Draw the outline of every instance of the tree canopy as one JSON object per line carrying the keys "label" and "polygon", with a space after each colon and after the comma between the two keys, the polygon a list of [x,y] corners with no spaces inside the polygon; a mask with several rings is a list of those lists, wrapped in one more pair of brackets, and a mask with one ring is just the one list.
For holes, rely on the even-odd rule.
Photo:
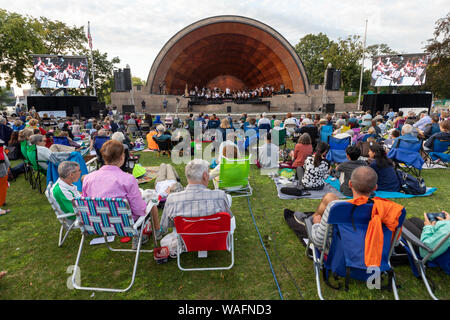
{"label": "tree canopy", "polygon": [[[33,83],[33,68],[31,54],[68,55],[84,55],[90,57],[84,27],[70,26],[60,21],[54,21],[44,17],[37,18],[18,14],[0,9],[0,80],[4,80],[9,88],[14,81],[20,85],[26,83]],[[116,57],[109,59],[106,53],[102,53],[98,50],[93,50],[93,56],[95,64],[95,80],[97,95],[100,101],[108,102],[113,86],[113,71],[114,65],[120,63],[120,59]],[[92,85],[92,68],[90,68],[90,77]],[[80,93],[72,89],[70,93]],[[91,93],[93,89],[89,88],[87,93]]]}

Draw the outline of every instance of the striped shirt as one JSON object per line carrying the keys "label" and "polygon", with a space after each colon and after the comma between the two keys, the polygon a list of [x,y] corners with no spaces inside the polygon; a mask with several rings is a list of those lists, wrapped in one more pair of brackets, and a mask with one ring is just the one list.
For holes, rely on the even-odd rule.
{"label": "striped shirt", "polygon": [[216,213],[227,212],[232,216],[227,196],[225,192],[221,190],[211,190],[200,184],[189,184],[184,191],[170,194],[169,195],[165,204],[161,220],[161,226],[164,233],[170,227],[174,226],[173,220],[176,216],[193,217],[199,217],[208,216]]}
{"label": "striped shirt", "polygon": [[[322,216],[320,223],[315,224],[312,226],[311,235],[311,239],[313,243],[317,248],[322,249],[326,236],[326,229],[328,225],[327,221],[328,221],[329,212],[334,204],[343,202],[347,202],[347,200],[336,200],[329,203]],[[330,243],[330,238],[327,244],[327,252],[329,247]],[[332,228],[331,227],[330,230],[330,234],[332,230]]]}

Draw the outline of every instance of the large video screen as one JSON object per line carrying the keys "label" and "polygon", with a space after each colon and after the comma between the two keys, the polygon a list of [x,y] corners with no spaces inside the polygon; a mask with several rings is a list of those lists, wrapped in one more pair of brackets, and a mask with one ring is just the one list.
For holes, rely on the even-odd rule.
{"label": "large video screen", "polygon": [[419,86],[425,84],[426,80],[426,71],[430,56],[425,54],[416,54],[412,55],[402,55],[382,56],[374,57],[372,66],[371,85],[376,87],[391,86]]}
{"label": "large video screen", "polygon": [[88,66],[88,62],[86,57],[49,56],[37,56],[33,57],[34,73],[37,88],[48,88],[52,89],[65,88],[74,88],[76,89],[89,87]]}

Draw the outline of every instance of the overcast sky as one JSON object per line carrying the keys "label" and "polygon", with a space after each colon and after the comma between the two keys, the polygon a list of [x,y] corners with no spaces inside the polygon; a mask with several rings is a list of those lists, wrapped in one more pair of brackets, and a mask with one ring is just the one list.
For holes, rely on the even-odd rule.
{"label": "overcast sky", "polygon": [[368,31],[367,44],[386,43],[393,49],[402,53],[415,53],[422,52],[427,39],[432,37],[436,20],[445,16],[450,10],[450,0],[389,0],[355,1],[339,0],[287,0],[281,1],[271,0],[243,1],[229,0],[225,1],[211,0],[88,0],[66,1],[44,0],[0,0],[0,8],[11,11],[36,17],[45,16],[53,20],[62,21],[69,25],[83,26],[87,29],[87,22],[91,21],[91,32],[94,48],[107,53],[109,57],[118,56],[121,60],[120,67],[130,64],[132,74],[146,80],[154,59],[167,41],[181,29],[201,19],[218,15],[238,15],[253,18],[269,25],[285,37],[293,46],[306,34],[323,32],[333,41],[351,34],[364,35],[365,19],[368,19]]}

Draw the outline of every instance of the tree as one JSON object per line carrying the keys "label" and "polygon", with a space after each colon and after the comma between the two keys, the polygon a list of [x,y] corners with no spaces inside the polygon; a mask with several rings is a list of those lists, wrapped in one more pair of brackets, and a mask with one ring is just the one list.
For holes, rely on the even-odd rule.
{"label": "tree", "polygon": [[339,38],[337,42],[331,43],[330,47],[323,52],[325,65],[331,63],[333,68],[341,70],[341,74],[343,85],[345,91],[359,91],[361,64],[361,60],[363,49],[363,44],[359,35],[350,35],[343,39]]}
{"label": "tree", "polygon": [[427,70],[427,78],[425,88],[432,91],[437,98],[450,98],[450,81],[449,77],[450,71],[450,12],[445,17],[436,21],[435,25],[434,38],[428,40],[428,44],[425,49],[431,56]]}
{"label": "tree", "polygon": [[368,46],[366,48],[365,53],[366,51],[366,56],[370,58],[372,57],[386,55],[394,55],[398,53],[396,52],[390,48],[387,44],[381,43],[383,44],[376,44]]}
{"label": "tree", "polygon": [[[15,80],[18,85],[26,83],[33,83],[33,62],[30,56],[32,54],[75,55],[84,55],[90,57],[90,52],[87,46],[87,42],[83,27],[69,26],[59,21],[53,21],[45,17],[35,18],[5,11],[0,8],[0,80],[5,80],[8,88]],[[113,66],[121,61],[117,56],[109,60],[106,53],[102,53],[97,50],[92,50],[95,63],[95,82],[97,94],[100,100],[108,103],[113,86]],[[80,90],[71,89],[68,93],[81,94]],[[92,93],[92,87],[88,89],[88,93]],[[90,62],[90,72],[92,72],[92,66]]]}
{"label": "tree", "polygon": [[141,79],[142,78],[136,77],[132,77],[132,85],[135,86],[144,86],[146,85],[146,81]]}
{"label": "tree", "polygon": [[15,100],[10,95],[8,91],[8,89],[2,88],[0,88],[0,106],[5,105],[10,105],[14,104]]}
{"label": "tree", "polygon": [[324,51],[328,49],[333,42],[323,33],[319,33],[318,35],[308,34],[300,39],[299,43],[295,47],[296,51],[302,61],[311,84],[322,84],[324,80],[324,74],[326,67],[323,56]]}

